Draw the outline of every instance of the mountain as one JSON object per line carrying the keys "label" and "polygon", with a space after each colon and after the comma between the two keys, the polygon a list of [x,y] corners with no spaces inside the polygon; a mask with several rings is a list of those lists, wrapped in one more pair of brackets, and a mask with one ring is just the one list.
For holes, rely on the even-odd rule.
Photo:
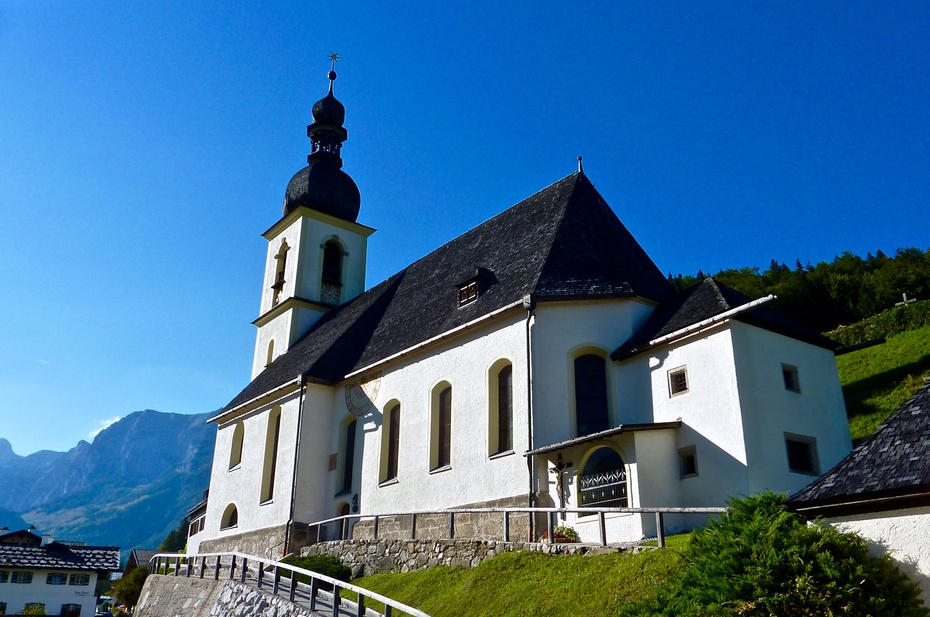
{"label": "mountain", "polygon": [[198,503],[208,487],[214,447],[215,428],[205,422],[212,414],[184,415],[146,410],[132,413],[100,432],[91,444],[83,440],[67,452],[40,451],[26,456],[16,455],[7,440],[0,438],[0,526],[6,525],[12,530],[35,524],[38,533],[47,533],[64,540],[82,541],[90,544],[119,546],[125,551],[134,548],[156,548],[171,530],[175,529],[190,508]]}

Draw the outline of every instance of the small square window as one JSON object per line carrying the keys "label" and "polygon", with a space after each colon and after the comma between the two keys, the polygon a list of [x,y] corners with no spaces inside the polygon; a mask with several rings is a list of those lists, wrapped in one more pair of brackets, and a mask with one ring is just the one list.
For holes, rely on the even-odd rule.
{"label": "small square window", "polygon": [[670,396],[674,396],[688,392],[689,388],[687,372],[686,368],[683,367],[669,371],[668,375]]}
{"label": "small square window", "polygon": [[698,470],[695,446],[689,446],[678,450],[679,462],[680,478],[686,478],[698,476]]}
{"label": "small square window", "polygon": [[797,367],[790,365],[782,364],[782,370],[785,389],[796,392],[800,392],[800,385]]}
{"label": "small square window", "polygon": [[28,584],[32,582],[33,574],[32,572],[27,572],[20,571],[16,572],[13,572],[11,576],[11,582],[21,584]]}
{"label": "small square window", "polygon": [[790,434],[785,432],[785,443],[789,469],[792,472],[810,475],[819,475],[819,464],[816,445],[816,439],[812,437]]}
{"label": "small square window", "polygon": [[462,284],[459,288],[458,301],[458,305],[461,306],[474,302],[478,296],[478,287],[477,280],[472,280]]}
{"label": "small square window", "polygon": [[61,573],[48,573],[46,584],[51,585],[63,585],[67,584],[68,575]]}

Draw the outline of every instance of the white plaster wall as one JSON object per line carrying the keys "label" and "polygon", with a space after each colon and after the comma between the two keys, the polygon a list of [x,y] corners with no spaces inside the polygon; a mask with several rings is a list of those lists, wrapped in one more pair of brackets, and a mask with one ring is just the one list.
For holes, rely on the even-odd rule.
{"label": "white plaster wall", "polygon": [[273,308],[273,292],[271,288],[276,278],[277,261],[275,257],[281,247],[282,241],[286,240],[289,247],[287,254],[285,266],[285,283],[280,296],[281,300],[298,294],[296,284],[298,272],[298,262],[300,261],[302,249],[301,244],[304,231],[303,220],[297,218],[269,239],[268,243],[259,314],[262,315]]}
{"label": "white plaster wall", "polygon": [[314,301],[320,300],[323,245],[334,236],[347,254],[343,258],[343,285],[340,301],[344,302],[362,293],[365,289],[365,272],[367,257],[367,235],[372,231],[368,228],[323,215],[314,216],[313,213],[301,218],[301,232],[300,259],[295,263],[297,284],[294,295]]}
{"label": "white plaster wall", "polygon": [[[633,299],[617,299],[600,301],[539,303],[536,308],[532,336],[534,438],[534,447],[540,447],[575,437],[573,374],[574,357],[581,354],[583,348],[599,349],[608,355],[631,336],[653,310],[649,304]],[[611,427],[627,420],[620,402],[627,394],[618,390],[619,382],[608,358],[608,391]]]}
{"label": "white plaster wall", "polygon": [[[193,553],[203,541],[227,535],[231,535],[286,523],[290,516],[290,497],[293,479],[293,468],[297,428],[298,393],[295,391],[273,405],[266,405],[218,427],[204,530],[194,536],[188,550]],[[267,503],[261,503],[261,486],[267,429],[270,412],[275,405],[281,405],[281,422],[273,496]],[[229,458],[236,421],[244,421],[244,436],[241,463],[230,470]],[[221,517],[229,503],[235,503],[238,513],[238,526],[229,529],[220,530]]]}
{"label": "white plaster wall", "polygon": [[[355,467],[360,471],[360,510],[365,513],[381,513],[451,507],[529,493],[527,462],[522,453],[527,450],[527,370],[525,356],[525,311],[516,310],[483,325],[467,330],[465,334],[384,369],[380,389],[373,410],[361,419],[363,462]],[[492,364],[503,357],[513,364],[513,454],[489,458],[488,416],[489,412],[488,372]],[[446,472],[430,473],[430,427],[432,390],[440,381],[448,381],[452,387],[451,467]],[[397,483],[379,487],[383,410],[392,399],[401,402],[401,427]],[[338,421],[344,404],[339,395],[336,400]]]}
{"label": "white plaster wall", "polygon": [[868,540],[872,554],[886,553],[899,562],[900,569],[921,585],[922,591],[921,597],[926,605],[930,605],[930,507],[922,507],[884,512],[832,518],[825,521],[843,531],[855,533]]}
{"label": "white plaster wall", "polygon": [[[24,584],[7,582],[0,585],[0,602],[7,602],[7,615],[20,614],[26,603],[39,602],[45,604],[46,613],[50,615],[59,615],[62,604],[81,604],[81,616],[93,616],[96,606],[96,599],[94,594],[97,577],[96,571],[86,571],[60,570],[15,568],[3,567],[11,574],[16,571],[33,571],[32,583]],[[73,573],[88,574],[91,578],[88,586],[61,585],[48,585],[46,581],[49,573],[66,573],[69,577]]]}
{"label": "white plaster wall", "polygon": [[[682,427],[677,434],[677,441],[669,463],[674,466],[667,471],[678,485],[678,506],[723,506],[727,497],[745,494],[749,489],[746,467],[747,455],[743,435],[738,384],[730,331],[723,325],[674,342],[617,364],[615,369],[618,374],[633,375],[638,379],[648,370],[648,398],[638,393],[629,401],[625,399],[622,414],[637,417],[640,421],[663,422],[682,420]],[[695,446],[698,465],[698,476],[679,480],[677,448]],[[669,372],[683,367],[687,369],[688,392],[672,396],[669,389]],[[628,409],[632,401],[648,410],[648,414],[643,410]],[[641,390],[642,386],[630,384],[630,390]]]}
{"label": "white plaster wall", "polygon": [[[332,449],[332,437],[336,423],[334,410],[337,401],[342,392],[341,388],[310,384],[306,389],[304,400],[300,434],[300,449],[294,517],[297,521],[310,523],[337,515],[333,503],[335,493],[334,482],[337,471],[328,472],[329,453],[337,451]],[[361,442],[361,434],[358,434],[357,447]]]}
{"label": "white plaster wall", "polygon": [[[292,337],[292,333],[295,329],[295,311],[288,310],[276,316],[272,320],[257,328],[255,349],[253,356],[252,374],[251,379],[253,379],[266,368],[268,345],[273,339],[275,346],[272,360],[287,351]],[[316,313],[317,318],[323,313]]]}
{"label": "white plaster wall", "polygon": [[[731,325],[734,353],[737,361],[740,396],[750,478],[749,490],[754,493],[769,490],[783,491],[792,494],[818,477],[789,471],[784,436],[785,432],[816,438],[820,473],[826,472],[851,451],[851,441],[834,352],[734,320]],[[798,367],[800,393],[785,388],[782,371],[782,363]]]}

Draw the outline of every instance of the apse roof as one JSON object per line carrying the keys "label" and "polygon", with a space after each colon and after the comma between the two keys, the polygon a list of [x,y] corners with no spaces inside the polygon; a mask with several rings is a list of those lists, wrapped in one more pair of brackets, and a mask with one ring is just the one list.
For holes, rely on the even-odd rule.
{"label": "apse roof", "polygon": [[[658,302],[672,293],[666,279],[599,194],[584,173],[579,171],[553,184],[440,247],[368,291],[323,316],[288,352],[278,357],[225,407],[230,410],[302,375],[331,384],[342,380],[349,374],[520,301],[529,294],[536,301],[634,297],[639,296]],[[482,291],[474,302],[458,306],[459,283],[476,276],[476,272],[483,272]]]}
{"label": "apse roof", "polygon": [[[752,302],[750,298],[709,277],[701,282],[674,295],[657,307],[639,330],[610,355],[617,361],[641,353],[654,346],[650,342]],[[761,305],[732,318],[830,349],[837,349],[837,343],[796,323],[769,307]]]}

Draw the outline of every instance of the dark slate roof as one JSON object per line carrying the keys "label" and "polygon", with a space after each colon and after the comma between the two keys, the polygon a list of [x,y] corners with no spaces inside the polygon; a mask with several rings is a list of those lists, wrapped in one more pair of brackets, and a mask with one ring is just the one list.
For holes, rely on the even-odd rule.
{"label": "dark slate roof", "polygon": [[158,552],[157,550],[143,549],[132,549],[126,565],[126,569],[127,571],[139,566],[148,565],[151,560]]}
{"label": "dark slate roof", "polygon": [[930,384],[928,384],[885,421],[876,431],[831,470],[790,498],[786,505],[792,510],[813,512],[819,514],[837,514],[897,509],[920,503],[930,503]]}
{"label": "dark slate roof", "polygon": [[114,571],[119,570],[120,549],[116,547],[82,546],[78,547],[53,542],[42,546],[31,546],[11,544],[0,544],[0,567],[30,568],[37,569]]}
{"label": "dark slate roof", "polygon": [[683,425],[681,419],[669,422],[626,424],[587,435],[566,440],[524,452],[524,456],[529,456],[553,452],[607,438],[618,434],[643,431],[678,429]]}
{"label": "dark slate roof", "polygon": [[[610,355],[614,359],[624,359],[645,351],[649,348],[649,342],[751,302],[750,298],[708,276],[703,281],[676,294],[657,307],[639,330]],[[836,343],[792,321],[766,305],[761,305],[732,318],[830,349],[836,349]]]}
{"label": "dark slate roof", "polygon": [[[659,302],[671,293],[665,278],[582,172],[566,177],[444,245],[368,291],[325,315],[287,352],[274,361],[223,409],[229,410],[302,375],[328,383],[340,382],[346,375],[518,301],[530,293],[536,301],[642,296]],[[475,276],[477,272],[490,272],[482,277],[482,291],[475,302],[458,308],[458,284]]]}

